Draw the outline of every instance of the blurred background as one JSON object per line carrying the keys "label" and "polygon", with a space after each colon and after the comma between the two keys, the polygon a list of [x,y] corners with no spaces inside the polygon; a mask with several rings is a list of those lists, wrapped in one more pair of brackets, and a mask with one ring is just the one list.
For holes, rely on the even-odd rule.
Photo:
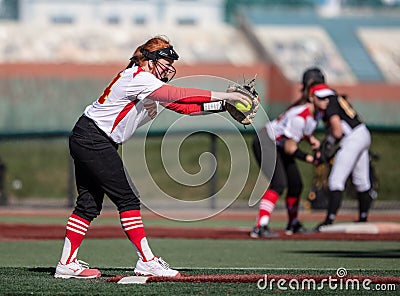
{"label": "blurred background", "polygon": [[[263,106],[271,119],[275,118],[289,103],[298,98],[302,73],[307,67],[318,66],[323,70],[329,84],[348,97],[371,130],[373,135],[371,150],[380,157],[374,163],[379,181],[379,197],[375,207],[388,208],[400,208],[399,192],[400,98],[400,0],[394,0],[146,0],[0,0],[0,204],[4,206],[37,205],[72,207],[75,197],[73,170],[67,144],[68,134],[86,106],[98,98],[111,78],[126,66],[136,47],[155,35],[167,35],[181,57],[176,64],[178,78],[194,75],[212,75],[238,82],[257,76],[257,88],[260,92]],[[145,152],[149,154],[147,166],[153,171],[160,188],[179,199],[204,199],[223,186],[230,169],[229,150],[218,140],[204,134],[194,135],[188,138],[182,150],[191,151],[192,157],[181,158],[182,166],[194,175],[199,169],[198,155],[205,151],[211,151],[224,161],[219,162],[216,177],[201,186],[187,188],[170,180],[161,163],[159,155],[161,139],[168,125],[158,124],[149,130]],[[138,175],[133,178],[143,198],[157,198],[145,178],[139,173],[143,168],[137,168]],[[248,181],[238,200],[246,201],[254,184],[258,169],[251,154],[251,168]],[[300,163],[304,175],[304,198],[308,195],[313,174],[312,167]],[[250,147],[253,129],[238,126]],[[136,138],[142,141],[145,136],[139,132],[125,150],[129,154],[134,148]],[[215,131],[229,133],[225,126],[214,125]],[[254,128],[259,128],[265,122],[257,120]],[[324,137],[320,128],[318,136]]]}

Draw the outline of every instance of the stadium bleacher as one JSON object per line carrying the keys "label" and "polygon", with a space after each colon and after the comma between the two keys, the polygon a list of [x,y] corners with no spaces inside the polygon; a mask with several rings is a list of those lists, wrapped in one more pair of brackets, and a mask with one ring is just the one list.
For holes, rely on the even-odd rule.
{"label": "stadium bleacher", "polygon": [[[400,27],[400,19],[397,14],[390,15],[377,13],[364,15],[348,15],[332,18],[322,18],[313,10],[297,11],[291,10],[277,11],[275,10],[271,11],[259,7],[251,8],[242,11],[248,21],[252,23],[255,28],[259,27],[276,26],[286,27],[290,26],[299,28],[318,27],[326,33],[331,42],[337,49],[340,55],[344,60],[358,81],[383,81],[387,79],[376,64],[367,49],[364,39],[359,39],[357,32],[365,28],[372,28],[384,30],[390,30]],[[384,35],[380,41],[382,47],[386,47]],[[292,70],[299,72],[296,67]],[[397,78],[390,78],[391,82]],[[396,70],[389,70],[386,72],[392,72]],[[302,38],[299,35],[297,39]],[[327,70],[333,73],[334,71]]]}
{"label": "stadium bleacher", "polygon": [[0,62],[30,62],[41,63],[45,62],[58,63],[72,62],[77,63],[109,63],[127,60],[139,44],[156,35],[165,35],[169,37],[186,64],[208,62],[212,63],[251,64],[256,62],[256,55],[251,46],[237,29],[231,25],[221,24],[218,28],[212,27],[193,27],[189,26],[167,27],[160,28],[153,26],[142,27],[107,25],[91,27],[75,25],[42,26],[38,25],[27,25],[16,23],[0,23]]}
{"label": "stadium bleacher", "polygon": [[294,81],[298,81],[299,75],[305,68],[316,65],[322,68],[329,76],[332,81],[343,83],[351,83],[357,80],[339,53],[336,47],[324,30],[317,26],[306,26],[302,27],[292,26],[267,26],[259,25],[254,27],[256,34],[261,42],[273,58],[288,79]]}
{"label": "stadium bleacher", "polygon": [[[304,68],[310,65],[317,65],[325,69],[333,83],[369,82],[399,82],[398,47],[400,20],[399,14],[394,11],[388,13],[374,12],[350,13],[343,9],[343,16],[331,17],[321,17],[310,1],[251,1],[262,5],[239,6],[242,1],[237,1],[234,5],[227,1],[227,11],[232,5],[239,10],[253,27],[261,43],[281,68],[286,77],[293,81]],[[253,46],[236,26],[228,23],[222,23],[217,26],[165,26],[143,25],[139,26],[107,24],[92,26],[84,26],[76,24],[61,24],[50,26],[7,21],[0,23],[0,62],[7,63],[22,62],[49,63],[119,63],[131,54],[137,45],[152,36],[162,34],[169,36],[186,64],[209,63],[240,65],[257,63],[260,59]],[[382,1],[346,1],[346,7],[354,7],[358,4],[362,7],[382,8],[387,7]],[[386,34],[375,33],[379,31]]]}
{"label": "stadium bleacher", "polygon": [[400,28],[363,28],[358,31],[358,36],[362,41],[364,45],[367,49],[369,54],[384,76],[386,81],[393,83],[400,81],[400,61],[399,57],[400,49]]}

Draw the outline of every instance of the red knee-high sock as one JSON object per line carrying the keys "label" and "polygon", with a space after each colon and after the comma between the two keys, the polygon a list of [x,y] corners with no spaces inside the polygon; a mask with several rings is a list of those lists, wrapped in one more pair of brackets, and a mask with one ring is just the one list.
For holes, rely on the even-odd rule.
{"label": "red knee-high sock", "polygon": [[135,247],[138,255],[143,261],[148,261],[154,258],[154,256],[148,244],[142,221],[141,215],[140,214],[140,210],[128,210],[130,211],[121,212],[120,215],[121,224],[124,231],[129,239]]}
{"label": "red knee-high sock", "polygon": [[299,207],[300,197],[297,197],[287,196],[285,200],[286,201],[286,205],[288,216],[289,224],[293,225],[294,224],[298,222],[298,211]]}
{"label": "red knee-high sock", "polygon": [[74,214],[72,214],[69,218],[67,223],[66,230],[64,245],[60,262],[63,264],[68,264],[76,259],[79,247],[83,240],[88,229],[90,225],[90,221],[89,221]]}
{"label": "red knee-high sock", "polygon": [[259,212],[256,226],[258,227],[263,226],[268,224],[270,216],[272,212],[279,197],[278,193],[272,190],[268,189],[264,194],[261,200],[259,207]]}

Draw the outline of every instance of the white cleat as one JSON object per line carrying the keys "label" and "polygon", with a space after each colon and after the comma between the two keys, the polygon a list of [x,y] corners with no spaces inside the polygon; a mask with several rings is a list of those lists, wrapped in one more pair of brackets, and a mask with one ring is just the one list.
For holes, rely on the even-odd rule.
{"label": "white cleat", "polygon": [[154,257],[152,260],[145,262],[141,259],[139,259],[137,263],[134,271],[136,275],[141,276],[158,276],[171,277],[180,276],[180,275],[179,271],[170,268],[169,266],[162,258]]}
{"label": "white cleat", "polygon": [[56,278],[61,278],[65,279],[72,278],[77,278],[84,279],[97,278],[101,276],[100,270],[96,269],[90,269],[87,263],[83,261],[74,259],[76,260],[73,261],[68,264],[63,264],[60,262],[58,263],[54,276]]}

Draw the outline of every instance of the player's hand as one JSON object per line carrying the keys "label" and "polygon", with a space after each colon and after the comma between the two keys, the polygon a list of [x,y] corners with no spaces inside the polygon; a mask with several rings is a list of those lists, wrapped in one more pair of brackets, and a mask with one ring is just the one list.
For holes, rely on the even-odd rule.
{"label": "player's hand", "polygon": [[319,151],[315,151],[314,156],[313,162],[312,162],[314,166],[318,166],[319,165],[323,162],[321,158],[321,152]]}
{"label": "player's hand", "polygon": [[309,143],[311,147],[311,149],[315,151],[319,149],[320,147],[320,141],[316,138],[314,136],[310,136],[309,139]]}

